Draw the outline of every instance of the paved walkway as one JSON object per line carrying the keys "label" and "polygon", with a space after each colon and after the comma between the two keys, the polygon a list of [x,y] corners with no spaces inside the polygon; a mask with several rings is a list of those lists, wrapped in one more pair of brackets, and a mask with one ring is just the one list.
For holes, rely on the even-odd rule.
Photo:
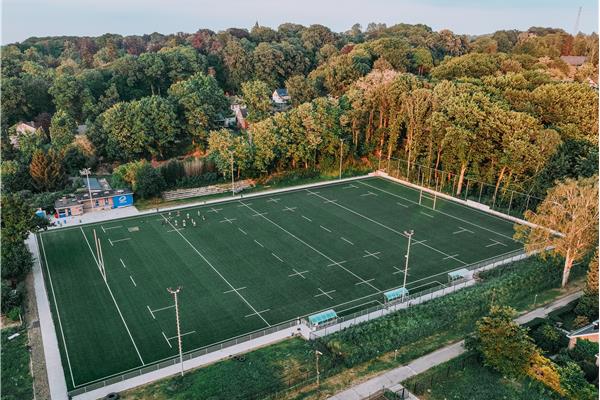
{"label": "paved walkway", "polygon": [[[407,365],[396,368],[346,390],[338,393],[330,398],[332,400],[358,400],[366,398],[371,395],[384,388],[396,391],[402,389],[401,382],[411,377],[419,374],[433,367],[448,361],[458,356],[466,351],[464,347],[464,340],[462,340],[442,348],[417,359]],[[566,305],[581,296],[583,292],[579,291],[562,297],[546,306],[539,308],[521,315],[514,320],[520,324],[524,324],[536,318],[541,318],[546,317],[549,313]],[[414,395],[410,394],[410,398],[416,398]]]}

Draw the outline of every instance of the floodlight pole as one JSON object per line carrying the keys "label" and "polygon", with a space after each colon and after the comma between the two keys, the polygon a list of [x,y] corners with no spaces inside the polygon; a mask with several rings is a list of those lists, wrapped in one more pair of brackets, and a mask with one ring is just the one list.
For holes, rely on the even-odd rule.
{"label": "floodlight pole", "polygon": [[80,172],[80,175],[85,175],[87,180],[88,194],[89,192],[91,207],[92,205],[92,210],[94,210],[94,204],[92,196],[89,178],[90,172],[91,174],[91,169],[89,168],[84,168],[78,172]]}
{"label": "floodlight pole", "polygon": [[234,155],[233,151],[230,152],[231,160],[231,178],[232,192],[232,196],[235,196],[234,177]]}
{"label": "floodlight pole", "polygon": [[181,290],[181,286],[175,289],[168,288],[167,291],[172,294],[173,294],[174,298],[176,317],[177,332],[178,342],[179,354],[181,369],[181,377],[184,373],[183,363],[182,350],[182,346],[180,326],[179,310],[178,303],[178,294]]}
{"label": "floodlight pole", "polygon": [[340,157],[339,174],[339,178],[341,181],[342,177],[342,170],[343,152],[343,141],[345,140],[340,138]]}
{"label": "floodlight pole", "polygon": [[315,350],[316,362],[316,381],[318,389],[320,386],[320,379],[319,362],[319,356],[324,354],[317,350]]}
{"label": "floodlight pole", "polygon": [[408,236],[408,244],[407,251],[405,257],[405,266],[403,284],[403,288],[402,301],[404,301],[404,297],[406,292],[406,286],[407,276],[409,261],[409,256],[411,244],[411,240],[414,233],[414,229],[409,231],[404,231],[404,234]]}

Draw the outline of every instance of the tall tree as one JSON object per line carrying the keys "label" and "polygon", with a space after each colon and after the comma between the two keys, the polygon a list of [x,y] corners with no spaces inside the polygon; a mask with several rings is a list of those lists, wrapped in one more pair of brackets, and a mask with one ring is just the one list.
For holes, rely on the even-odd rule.
{"label": "tall tree", "polygon": [[565,261],[563,269],[562,286],[566,286],[572,266],[594,248],[598,241],[598,176],[576,180],[568,179],[548,191],[548,195],[535,211],[529,210],[525,212],[525,219],[532,225],[517,225],[515,237],[521,239],[525,239],[525,248],[531,252],[552,246],[552,254],[563,257]]}
{"label": "tall tree", "polygon": [[242,84],[243,99],[248,109],[248,121],[253,122],[259,121],[265,118],[270,114],[272,107],[271,99],[270,98],[271,92],[268,85],[265,82],[258,80],[246,82]]}
{"label": "tall tree", "polygon": [[58,110],[53,116],[51,120],[50,131],[50,135],[52,147],[60,150],[72,143],[75,137],[75,132],[77,128],[77,125],[75,121],[69,114],[62,110]]}

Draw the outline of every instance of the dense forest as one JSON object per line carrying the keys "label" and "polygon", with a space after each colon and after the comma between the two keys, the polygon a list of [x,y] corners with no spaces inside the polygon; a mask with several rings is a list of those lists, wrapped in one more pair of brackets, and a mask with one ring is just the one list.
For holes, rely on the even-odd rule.
{"label": "dense forest", "polygon": [[[424,25],[399,25],[370,24],[364,32],[357,23],[347,32],[337,33],[321,25],[282,24],[276,30],[256,24],[251,30],[235,28],[216,33],[205,28],[191,34],[123,36],[31,38],[2,48],[2,182],[5,192],[25,191],[39,205],[50,205],[48,196],[38,194],[68,189],[68,177],[86,165],[109,172],[123,163],[139,169],[140,160],[159,162],[183,156],[207,157],[223,175],[228,171],[233,153],[237,177],[255,177],[293,169],[327,169],[339,160],[340,140],[344,140],[344,162],[369,164],[375,159],[395,157],[459,174],[462,183],[466,177],[518,189],[527,187],[541,197],[557,178],[593,174],[597,168],[598,120],[598,34],[572,36],[560,29],[532,28],[527,31],[498,31],[487,36],[469,37],[444,30],[437,32]],[[223,120],[233,115],[230,106],[237,101],[248,108],[249,129],[224,128]],[[286,88],[291,97],[291,107],[283,111],[272,107],[271,94],[276,88]],[[560,59],[565,55],[587,57],[577,68]],[[33,120],[34,132],[18,132],[16,123]]]}

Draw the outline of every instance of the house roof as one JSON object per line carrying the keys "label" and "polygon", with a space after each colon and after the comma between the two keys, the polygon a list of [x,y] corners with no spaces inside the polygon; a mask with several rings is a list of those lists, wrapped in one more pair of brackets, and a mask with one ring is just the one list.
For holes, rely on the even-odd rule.
{"label": "house roof", "polygon": [[570,65],[575,66],[579,66],[583,64],[587,61],[587,57],[585,56],[561,56],[560,58],[565,62]]}
{"label": "house roof", "polygon": [[599,321],[597,320],[592,323],[579,329],[572,332],[568,335],[569,338],[576,337],[586,336],[596,334],[600,333],[599,332]]}
{"label": "house roof", "polygon": [[287,89],[283,88],[277,88],[279,89],[275,89],[275,92],[278,96],[282,97],[286,97],[288,96],[288,92]]}

